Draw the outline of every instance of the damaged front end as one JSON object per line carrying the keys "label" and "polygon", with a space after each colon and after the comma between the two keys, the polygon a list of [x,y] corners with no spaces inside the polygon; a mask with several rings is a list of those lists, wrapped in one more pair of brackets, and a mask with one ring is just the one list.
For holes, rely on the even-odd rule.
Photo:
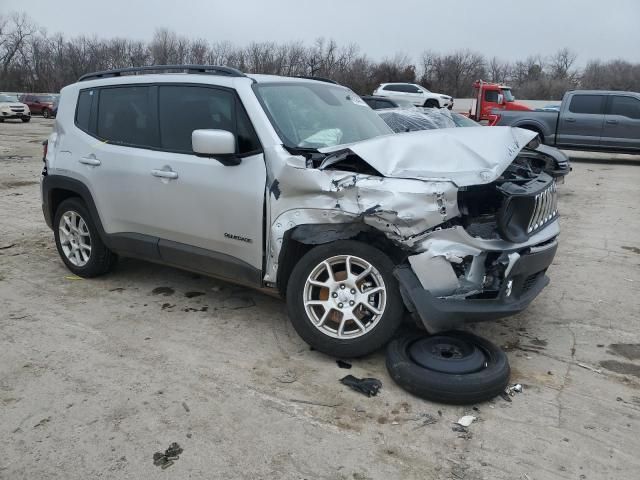
{"label": "damaged front end", "polygon": [[291,152],[279,147],[272,154],[286,159],[271,167],[269,205],[271,227],[265,281],[276,283],[282,274],[287,240],[316,244],[363,235],[383,235],[397,265],[395,270],[405,305],[420,318],[430,332],[459,327],[463,321],[511,315],[525,308],[549,282],[545,273],[555,254],[559,232],[555,183],[551,177],[531,167],[521,152],[535,135],[530,131],[508,128],[434,130],[379,137],[354,144],[328,148],[315,153]]}

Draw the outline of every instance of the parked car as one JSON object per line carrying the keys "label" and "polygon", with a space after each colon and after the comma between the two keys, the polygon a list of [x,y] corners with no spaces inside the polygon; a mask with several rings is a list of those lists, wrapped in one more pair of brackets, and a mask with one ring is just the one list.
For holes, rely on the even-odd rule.
{"label": "parked car", "polygon": [[[461,114],[444,110],[416,108],[412,109],[393,109],[381,110],[377,112],[390,127],[396,133],[445,128],[466,127],[482,127],[482,125]],[[560,183],[564,183],[564,178],[571,170],[569,158],[565,153],[553,147],[542,144],[535,138],[522,150],[520,155],[521,159],[537,172],[543,171],[553,177]]]}
{"label": "parked car", "polygon": [[413,108],[414,106],[412,102],[408,100],[394,99],[386,97],[372,96],[361,96],[362,100],[370,106],[373,110],[402,107],[407,108]]}
{"label": "parked car", "polygon": [[8,119],[19,119],[26,123],[30,121],[31,117],[31,113],[27,105],[19,101],[17,95],[8,93],[0,93],[0,123],[1,123]]}
{"label": "parked car", "polygon": [[585,90],[569,91],[564,95],[559,112],[545,111],[515,112],[494,112],[499,116],[495,125],[521,127],[538,133],[543,143],[565,149],[578,149],[633,153],[640,153],[640,93],[615,91]]}
{"label": "parked car", "polygon": [[391,98],[395,100],[407,100],[415,106],[422,106],[430,108],[453,108],[453,98],[450,96],[431,92],[425,88],[417,84],[407,83],[382,83],[373,93],[374,96],[378,96]]}
{"label": "parked car", "polygon": [[460,128],[395,135],[382,119],[348,88],[319,81],[263,75],[246,75],[232,68],[200,66],[151,66],[88,74],[62,90],[58,116],[47,142],[41,188],[44,217],[54,234],[57,249],[67,269],[84,278],[108,273],[119,255],[151,260],[284,295],[291,322],[301,337],[316,349],[340,357],[362,356],[386,344],[399,326],[406,310],[420,318],[429,331],[450,330],[471,319],[495,319],[524,310],[549,282],[546,272],[554,257],[559,233],[555,183],[550,176],[519,167],[519,155],[536,134],[518,128]]}
{"label": "parked car", "polygon": [[50,118],[53,109],[56,95],[51,94],[23,94],[19,99],[28,106],[33,114],[41,114],[45,118]]}

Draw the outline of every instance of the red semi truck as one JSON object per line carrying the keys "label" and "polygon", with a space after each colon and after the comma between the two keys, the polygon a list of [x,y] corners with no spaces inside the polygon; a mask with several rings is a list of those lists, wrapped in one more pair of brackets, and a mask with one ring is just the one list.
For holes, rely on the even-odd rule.
{"label": "red semi truck", "polygon": [[492,114],[492,110],[496,109],[500,110],[517,111],[530,111],[532,109],[523,104],[516,101],[509,86],[493,83],[485,82],[482,80],[476,80],[473,85],[475,94],[474,99],[469,111],[469,118],[482,123],[491,126],[495,124],[499,117]]}

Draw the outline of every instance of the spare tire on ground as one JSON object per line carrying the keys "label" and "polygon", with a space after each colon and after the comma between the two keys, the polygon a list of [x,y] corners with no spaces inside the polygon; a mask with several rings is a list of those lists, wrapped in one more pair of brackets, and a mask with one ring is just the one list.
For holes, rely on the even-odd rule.
{"label": "spare tire on ground", "polygon": [[450,331],[429,336],[419,332],[403,335],[391,341],[387,348],[386,365],[391,376],[396,383],[408,391],[422,398],[443,403],[465,405],[489,400],[504,391],[509,381],[510,369],[506,354],[498,347],[489,341],[471,333],[459,331]]}

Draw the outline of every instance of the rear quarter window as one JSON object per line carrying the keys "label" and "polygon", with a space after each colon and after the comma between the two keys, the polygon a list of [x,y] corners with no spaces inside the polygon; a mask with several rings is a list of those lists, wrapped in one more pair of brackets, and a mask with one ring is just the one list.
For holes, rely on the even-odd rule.
{"label": "rear quarter window", "polygon": [[91,108],[93,100],[93,96],[95,92],[92,90],[84,90],[80,92],[78,98],[75,119],[75,123],[77,127],[86,132],[89,132],[89,125],[91,114]]}

